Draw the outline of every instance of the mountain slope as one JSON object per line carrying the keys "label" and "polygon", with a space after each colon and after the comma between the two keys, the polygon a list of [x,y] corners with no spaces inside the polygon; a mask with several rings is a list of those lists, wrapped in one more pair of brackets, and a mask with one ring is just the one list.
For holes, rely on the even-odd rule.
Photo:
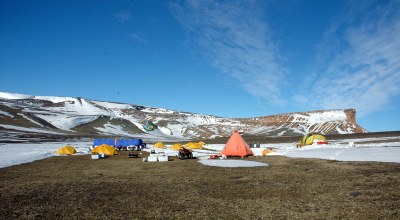
{"label": "mountain slope", "polygon": [[[207,115],[183,112],[151,107],[119,103],[88,100],[83,98],[40,96],[34,96],[0,92],[0,128],[4,130],[43,133],[53,132],[68,135],[85,135],[135,137],[140,136],[158,138],[211,138],[229,136],[234,129],[246,134],[258,136],[288,136],[299,135],[310,132],[320,132],[325,134],[348,133],[359,133],[367,132],[356,123],[356,113],[354,109],[340,110],[325,110],[284,114],[252,118],[225,118]],[[156,129],[149,131],[144,128],[149,121],[157,125]]]}

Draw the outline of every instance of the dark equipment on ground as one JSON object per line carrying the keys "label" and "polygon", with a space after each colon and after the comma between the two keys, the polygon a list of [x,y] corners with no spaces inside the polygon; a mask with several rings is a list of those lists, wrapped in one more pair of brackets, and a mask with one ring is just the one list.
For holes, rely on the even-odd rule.
{"label": "dark equipment on ground", "polygon": [[210,155],[210,157],[208,158],[213,159],[220,159],[219,156],[220,155]]}
{"label": "dark equipment on ground", "polygon": [[181,159],[193,159],[193,154],[191,150],[186,148],[183,148],[179,150],[178,154],[178,158]]}
{"label": "dark equipment on ground", "polygon": [[130,158],[138,158],[139,157],[139,153],[137,152],[130,152],[128,156]]}

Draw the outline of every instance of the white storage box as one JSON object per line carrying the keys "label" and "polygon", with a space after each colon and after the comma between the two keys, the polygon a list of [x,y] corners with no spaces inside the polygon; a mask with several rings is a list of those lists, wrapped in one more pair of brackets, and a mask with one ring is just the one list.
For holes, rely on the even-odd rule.
{"label": "white storage box", "polygon": [[168,160],[168,156],[164,156],[166,155],[162,156],[158,156],[158,161],[161,162],[167,162]]}
{"label": "white storage box", "polygon": [[157,162],[158,160],[158,156],[156,155],[150,155],[147,160],[149,162]]}
{"label": "white storage box", "polygon": [[90,158],[95,159],[100,159],[100,155],[98,154],[94,154],[90,156],[92,157]]}

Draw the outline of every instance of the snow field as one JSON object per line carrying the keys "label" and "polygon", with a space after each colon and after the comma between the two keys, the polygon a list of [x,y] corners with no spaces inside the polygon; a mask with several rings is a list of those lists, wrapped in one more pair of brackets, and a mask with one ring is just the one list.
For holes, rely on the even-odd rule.
{"label": "snow field", "polygon": [[[313,145],[297,148],[294,143],[261,144],[260,148],[251,148],[255,156],[261,156],[263,150],[272,148],[275,151],[266,156],[278,155],[296,158],[315,158],[331,160],[346,161],[366,161],[389,162],[400,163],[400,142],[395,138],[386,137],[384,138],[378,138],[342,140],[331,141],[329,145]],[[16,165],[42,159],[49,157],[56,156],[55,152],[59,148],[68,145],[74,146],[77,150],[79,154],[90,154],[90,148],[93,142],[75,142],[71,143],[61,142],[53,142],[51,143],[28,143],[6,144],[0,144],[0,168]],[[243,167],[266,166],[267,164],[251,162],[245,159],[237,160],[232,160],[226,159],[222,160],[208,159],[210,155],[220,154],[225,144],[206,144],[204,149],[194,149],[193,154],[202,164],[206,165],[224,167]],[[169,149],[171,145],[167,145],[165,149],[154,148],[156,153],[161,153],[167,156],[177,156],[178,151]],[[153,148],[153,144],[147,144],[148,148],[143,150],[150,152]],[[355,146],[349,145],[349,142],[356,142]],[[378,143],[370,143],[370,141],[375,141]],[[378,142],[384,140],[385,142]]]}

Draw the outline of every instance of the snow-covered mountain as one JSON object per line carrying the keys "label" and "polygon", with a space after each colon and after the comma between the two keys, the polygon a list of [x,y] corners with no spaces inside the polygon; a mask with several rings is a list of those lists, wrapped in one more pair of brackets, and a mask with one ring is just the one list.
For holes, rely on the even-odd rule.
{"label": "snow-covered mountain", "polygon": [[[136,137],[171,138],[185,139],[198,138],[211,138],[229,136],[233,130],[238,130],[245,134],[260,136],[288,136],[299,135],[310,132],[320,132],[326,134],[367,132],[356,123],[356,113],[354,109],[336,110],[325,110],[284,114],[252,118],[225,118],[208,115],[174,111],[166,109],[119,103],[89,100],[84,98],[23,95],[12,93],[0,92],[0,130],[12,132],[18,132],[66,135]],[[150,121],[157,127],[153,130],[149,130],[145,127]]]}

